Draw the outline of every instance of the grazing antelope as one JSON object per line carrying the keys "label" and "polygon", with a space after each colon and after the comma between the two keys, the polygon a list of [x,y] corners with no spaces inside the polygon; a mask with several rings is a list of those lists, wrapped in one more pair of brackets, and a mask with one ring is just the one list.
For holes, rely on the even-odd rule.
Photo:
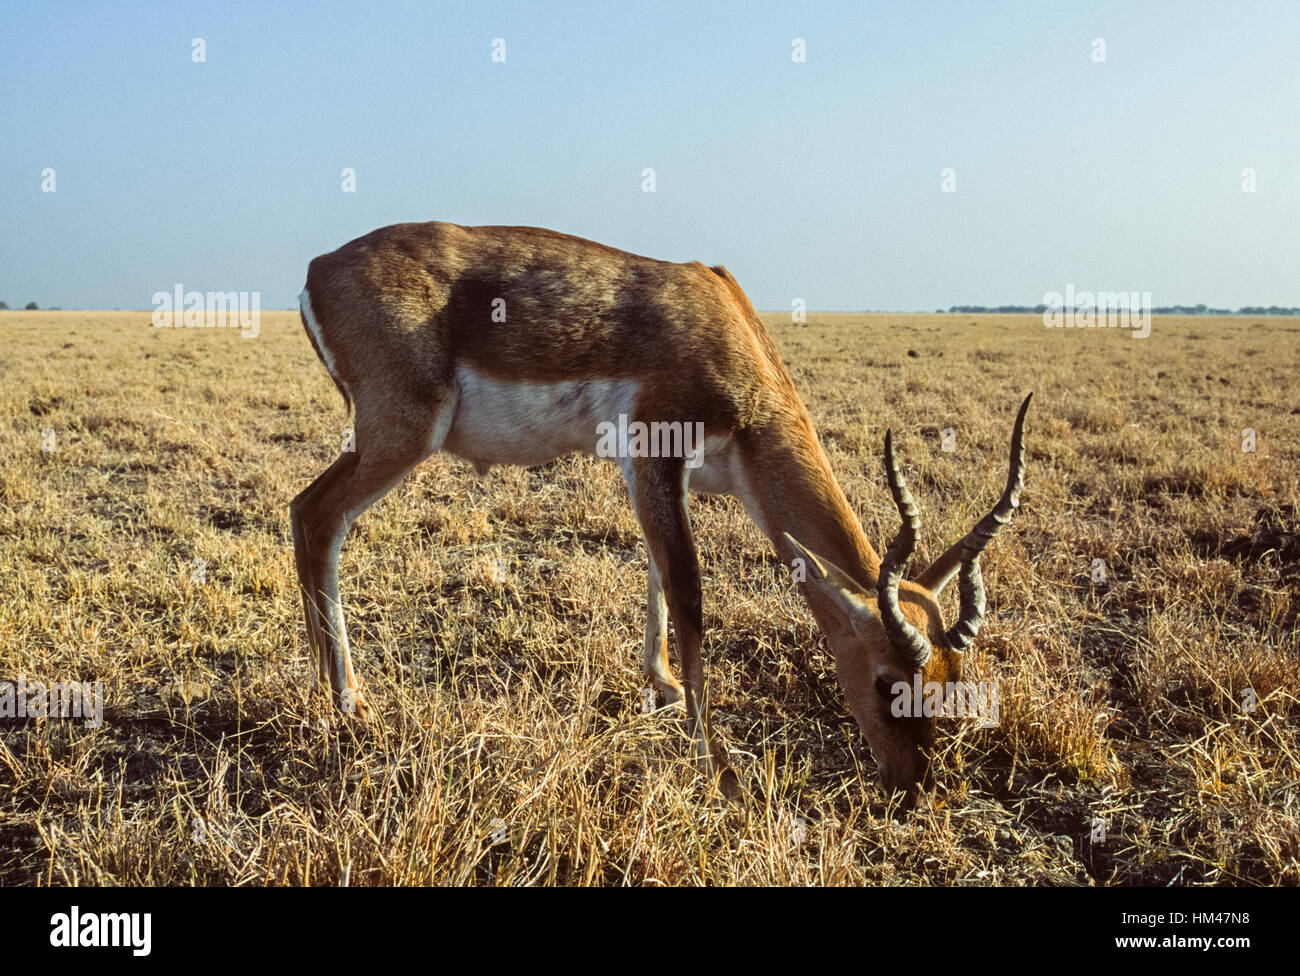
{"label": "grazing antelope", "polygon": [[[351,663],[338,586],[338,553],[350,525],[424,459],[442,449],[471,462],[482,473],[492,464],[538,465],[570,452],[597,453],[598,430],[621,420],[653,426],[702,424],[703,440],[693,452],[629,450],[618,459],[649,551],[648,612],[642,670],[667,702],[683,701],[699,758],[729,795],[739,786],[711,729],[702,656],[701,577],[686,507],[687,490],[736,495],[787,565],[804,560],[802,591],[829,643],[849,708],[870,743],[884,787],[914,792],[927,773],[935,720],[891,715],[895,683],[959,681],[963,654],[979,629],[985,605],[978,556],[1017,507],[1024,466],[1022,433],[1028,397],[1015,420],[1008,487],[996,507],[913,582],[902,578],[920,525],[887,433],[883,460],[902,525],[881,562],[839,486],[781,356],[744,292],[724,267],[654,260],[553,231],[526,227],[468,227],[435,222],[384,227],[310,262],[300,313],[313,346],[355,415],[355,451],[345,452],[290,504],[296,561],[317,675],[344,711],[370,714]],[[960,572],[960,619],[946,630],[936,598]],[[684,680],[679,683],[668,668],[667,618],[672,617]]]}

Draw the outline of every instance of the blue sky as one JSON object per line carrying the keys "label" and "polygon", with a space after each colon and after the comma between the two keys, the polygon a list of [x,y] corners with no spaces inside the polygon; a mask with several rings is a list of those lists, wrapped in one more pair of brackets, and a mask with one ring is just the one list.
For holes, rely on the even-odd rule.
{"label": "blue sky", "polygon": [[[264,309],[292,306],[311,258],[386,223],[427,220],[547,226],[662,259],[727,264],[760,309],[787,309],[798,296],[813,310],[929,310],[954,304],[1033,304],[1063,288],[1151,291],[1154,304],[1300,304],[1300,3],[704,3],[281,3],[57,3],[4,0],[0,15],[0,301],[87,308],[148,308],[156,290],[260,290]],[[341,192],[344,167],[356,170],[356,193]],[[943,169],[956,171],[956,193],[941,192]],[[491,61],[493,38],[505,39],[506,62]],[[805,39],[806,62],[792,61],[792,39]],[[41,192],[44,169],[55,169],[56,192]],[[1256,171],[1256,192],[1242,192],[1243,169]],[[641,191],[644,168],[655,169],[655,193]],[[192,39],[204,39],[206,62],[192,61]],[[1105,40],[1105,63],[1093,61],[1093,38]]]}

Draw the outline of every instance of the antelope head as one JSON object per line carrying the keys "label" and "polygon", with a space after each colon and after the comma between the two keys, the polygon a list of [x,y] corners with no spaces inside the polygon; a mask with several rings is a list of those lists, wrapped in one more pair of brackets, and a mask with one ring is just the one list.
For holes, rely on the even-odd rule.
{"label": "antelope head", "polygon": [[[936,728],[934,713],[914,691],[961,681],[963,655],[980,629],[986,607],[979,561],[980,554],[1017,510],[1025,466],[1022,435],[1031,393],[1019,408],[1012,435],[1008,481],[1000,501],[971,530],[914,580],[903,578],[920,529],[919,512],[899,468],[889,431],[884,442],[884,464],[891,493],[902,523],[886,552],[873,591],[828,560],[810,552],[787,534],[786,539],[807,562],[809,583],[835,607],[835,619],[826,631],[849,707],[876,757],[880,782],[888,791],[904,790],[909,804],[928,781]],[[939,595],[955,575],[959,580],[959,614],[955,624],[946,628],[938,603]]]}

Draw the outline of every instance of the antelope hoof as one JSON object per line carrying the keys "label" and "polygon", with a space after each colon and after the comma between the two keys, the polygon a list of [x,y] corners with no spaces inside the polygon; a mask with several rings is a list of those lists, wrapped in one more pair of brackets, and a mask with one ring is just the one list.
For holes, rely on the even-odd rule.
{"label": "antelope hoof", "polygon": [[369,704],[363,691],[360,687],[345,689],[336,696],[336,702],[339,712],[348,719],[363,723],[369,723],[374,717],[374,712]]}
{"label": "antelope hoof", "polygon": [[657,692],[661,697],[664,707],[675,705],[684,701],[684,687],[676,680],[666,681],[652,677],[652,682]]}

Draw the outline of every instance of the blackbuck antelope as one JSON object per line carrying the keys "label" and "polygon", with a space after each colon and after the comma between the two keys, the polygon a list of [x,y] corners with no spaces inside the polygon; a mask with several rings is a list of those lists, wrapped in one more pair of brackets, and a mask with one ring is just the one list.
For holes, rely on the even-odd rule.
{"label": "blackbuck antelope", "polygon": [[[1008,486],[995,508],[914,581],[903,579],[920,522],[886,434],[884,464],[902,525],[881,561],[847,502],[781,356],[744,292],[724,267],[654,260],[548,230],[524,227],[466,227],[436,222],[381,228],[311,262],[300,301],[302,321],[319,356],[355,414],[355,449],[344,453],[290,504],[296,561],[316,675],[346,713],[370,714],[352,665],[339,594],[338,556],[349,526],[421,461],[441,449],[469,461],[482,473],[492,464],[537,465],[574,451],[596,452],[601,431],[623,419],[663,432],[701,423],[704,438],[691,452],[628,450],[617,458],[648,548],[649,566],[643,671],[666,702],[685,701],[687,721],[703,765],[729,794],[739,786],[710,727],[702,645],[701,577],[686,506],[687,490],[736,495],[788,567],[802,559],[801,589],[829,643],[849,708],[870,743],[884,787],[912,792],[926,778],[935,719],[892,715],[896,683],[960,681],[963,653],[979,630],[985,606],[978,556],[1017,507],[1024,466],[1022,434],[1028,396],[1015,419]],[[937,600],[945,584],[960,573],[960,618],[945,629]],[[672,618],[684,681],[669,671],[667,618]]]}

